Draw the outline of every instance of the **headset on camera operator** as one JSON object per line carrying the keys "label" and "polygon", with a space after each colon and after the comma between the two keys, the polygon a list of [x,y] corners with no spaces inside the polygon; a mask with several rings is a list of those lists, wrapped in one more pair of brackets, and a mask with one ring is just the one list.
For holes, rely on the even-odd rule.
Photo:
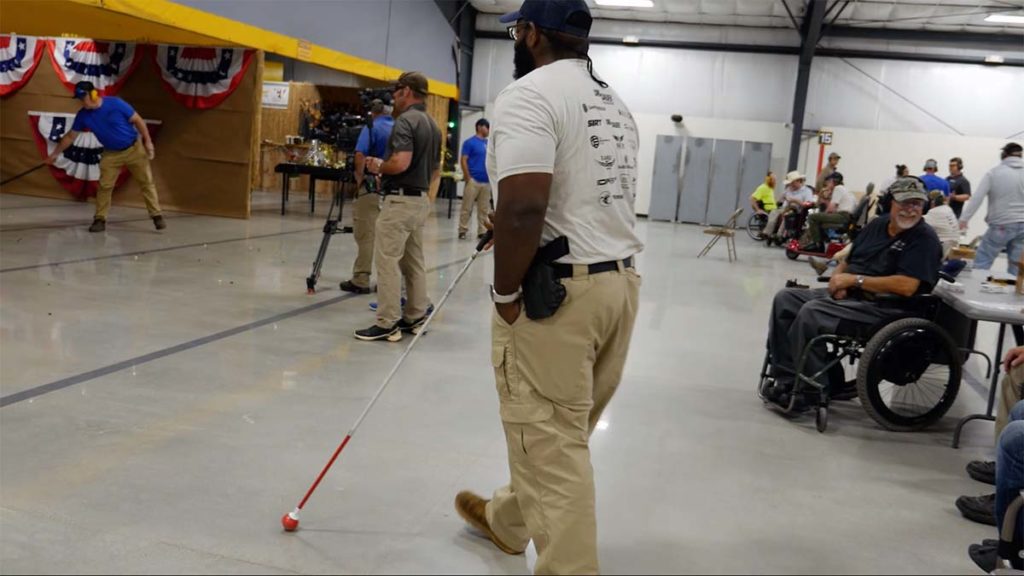
{"label": "headset on camera operator", "polygon": [[[400,340],[403,332],[416,332],[425,321],[429,303],[426,289],[426,273],[423,253],[422,228],[430,209],[429,195],[439,180],[442,138],[440,129],[426,111],[425,100],[428,90],[428,79],[420,72],[406,72],[399,77],[392,89],[397,116],[386,150],[386,158],[370,156],[365,160],[365,168],[368,173],[382,175],[383,204],[375,231],[374,250],[378,281],[378,303],[376,324],[355,333],[357,339],[368,341],[386,339],[393,342]],[[402,275],[405,277],[408,304],[403,308],[401,302]]]}
{"label": "headset on camera operator", "polygon": [[390,107],[381,99],[374,99],[370,104],[370,116],[368,122],[360,131],[355,148],[354,167],[354,174],[356,189],[353,205],[353,231],[358,250],[357,256],[353,266],[352,279],[341,283],[340,288],[345,291],[361,294],[370,293],[370,278],[372,271],[376,221],[380,213],[379,176],[373,175],[366,179],[365,166],[367,157],[383,157],[394,125]]}

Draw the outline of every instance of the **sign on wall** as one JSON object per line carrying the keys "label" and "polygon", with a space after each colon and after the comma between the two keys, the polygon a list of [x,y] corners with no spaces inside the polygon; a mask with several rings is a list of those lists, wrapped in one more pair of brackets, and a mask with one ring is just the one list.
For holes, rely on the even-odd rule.
{"label": "sign on wall", "polygon": [[282,109],[287,109],[289,100],[290,88],[290,83],[286,82],[263,82],[262,105],[265,108]]}

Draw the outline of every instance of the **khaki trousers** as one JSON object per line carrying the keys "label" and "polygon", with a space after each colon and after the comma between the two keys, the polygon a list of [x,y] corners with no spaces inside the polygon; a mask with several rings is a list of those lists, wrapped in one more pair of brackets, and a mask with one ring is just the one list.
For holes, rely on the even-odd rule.
{"label": "khaki trousers", "polygon": [[1009,419],[1009,413],[1016,403],[1024,398],[1024,363],[1011,369],[1009,373],[1005,375],[1001,383],[1001,391],[995,426],[995,435],[996,445],[998,446],[999,438]]}
{"label": "khaki trousers", "polygon": [[375,226],[381,211],[380,204],[381,198],[379,194],[366,192],[361,186],[357,191],[357,197],[353,203],[353,230],[358,252],[353,267],[352,284],[362,288],[369,288],[374,256]]}
{"label": "khaki trousers", "polygon": [[488,523],[500,540],[514,549],[524,550],[532,538],[538,554],[536,574],[597,574],[598,564],[594,482],[588,443],[590,435],[620,382],[638,307],[640,279],[633,269],[587,275],[585,267],[577,267],[576,276],[562,281],[568,296],[555,316],[536,322],[527,318],[524,311],[511,327],[495,312],[492,323],[492,357],[511,474],[510,484],[497,490],[485,509]]}
{"label": "khaki trousers", "polygon": [[375,230],[374,257],[377,272],[378,292],[377,326],[390,329],[403,317],[401,302],[401,282],[403,275],[405,280],[407,304],[403,315],[407,320],[416,320],[424,316],[429,305],[426,289],[426,275],[422,241],[422,228],[429,212],[429,200],[424,196],[419,197],[390,195],[385,197]]}
{"label": "khaki trousers", "polygon": [[471,178],[465,183],[460,216],[459,229],[460,233],[468,232],[471,215],[475,204],[477,213],[477,231],[478,235],[486,233],[484,222],[490,210],[491,194],[491,184],[477,182]]}
{"label": "khaki trousers", "polygon": [[96,200],[96,206],[95,219],[106,220],[110,208],[113,189],[120,174],[122,167],[127,167],[142,192],[146,207],[150,216],[158,216],[161,211],[148,157],[141,140],[137,140],[133,146],[123,151],[104,150],[99,164],[100,172],[99,185]]}

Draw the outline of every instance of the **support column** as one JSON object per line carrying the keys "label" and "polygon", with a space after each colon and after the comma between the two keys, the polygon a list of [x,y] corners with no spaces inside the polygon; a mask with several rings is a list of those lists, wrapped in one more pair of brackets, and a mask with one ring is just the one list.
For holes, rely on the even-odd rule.
{"label": "support column", "polygon": [[798,164],[801,139],[812,63],[816,46],[820,38],[823,23],[826,10],[826,0],[808,0],[801,30],[802,40],[797,81],[794,99],[793,113],[791,122],[792,126],[791,144],[789,153],[788,170],[795,170]]}

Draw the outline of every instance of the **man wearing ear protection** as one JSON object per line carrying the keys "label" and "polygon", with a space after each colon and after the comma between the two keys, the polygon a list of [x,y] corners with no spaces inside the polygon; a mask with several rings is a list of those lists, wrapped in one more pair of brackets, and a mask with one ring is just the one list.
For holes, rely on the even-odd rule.
{"label": "man wearing ear protection", "polygon": [[127,167],[142,191],[146,206],[157,230],[167,228],[161,212],[149,160],[154,159],[155,151],[151,137],[143,119],[130,105],[120,98],[102,96],[91,82],[83,81],[76,84],[73,97],[82,101],[82,107],[76,115],[72,128],[63,137],[47,160],[47,164],[53,164],[68,147],[72,145],[79,132],[90,130],[104,147],[100,165],[99,189],[97,193],[95,218],[88,231],[101,233],[104,229],[111,202],[112,191],[122,167]]}

